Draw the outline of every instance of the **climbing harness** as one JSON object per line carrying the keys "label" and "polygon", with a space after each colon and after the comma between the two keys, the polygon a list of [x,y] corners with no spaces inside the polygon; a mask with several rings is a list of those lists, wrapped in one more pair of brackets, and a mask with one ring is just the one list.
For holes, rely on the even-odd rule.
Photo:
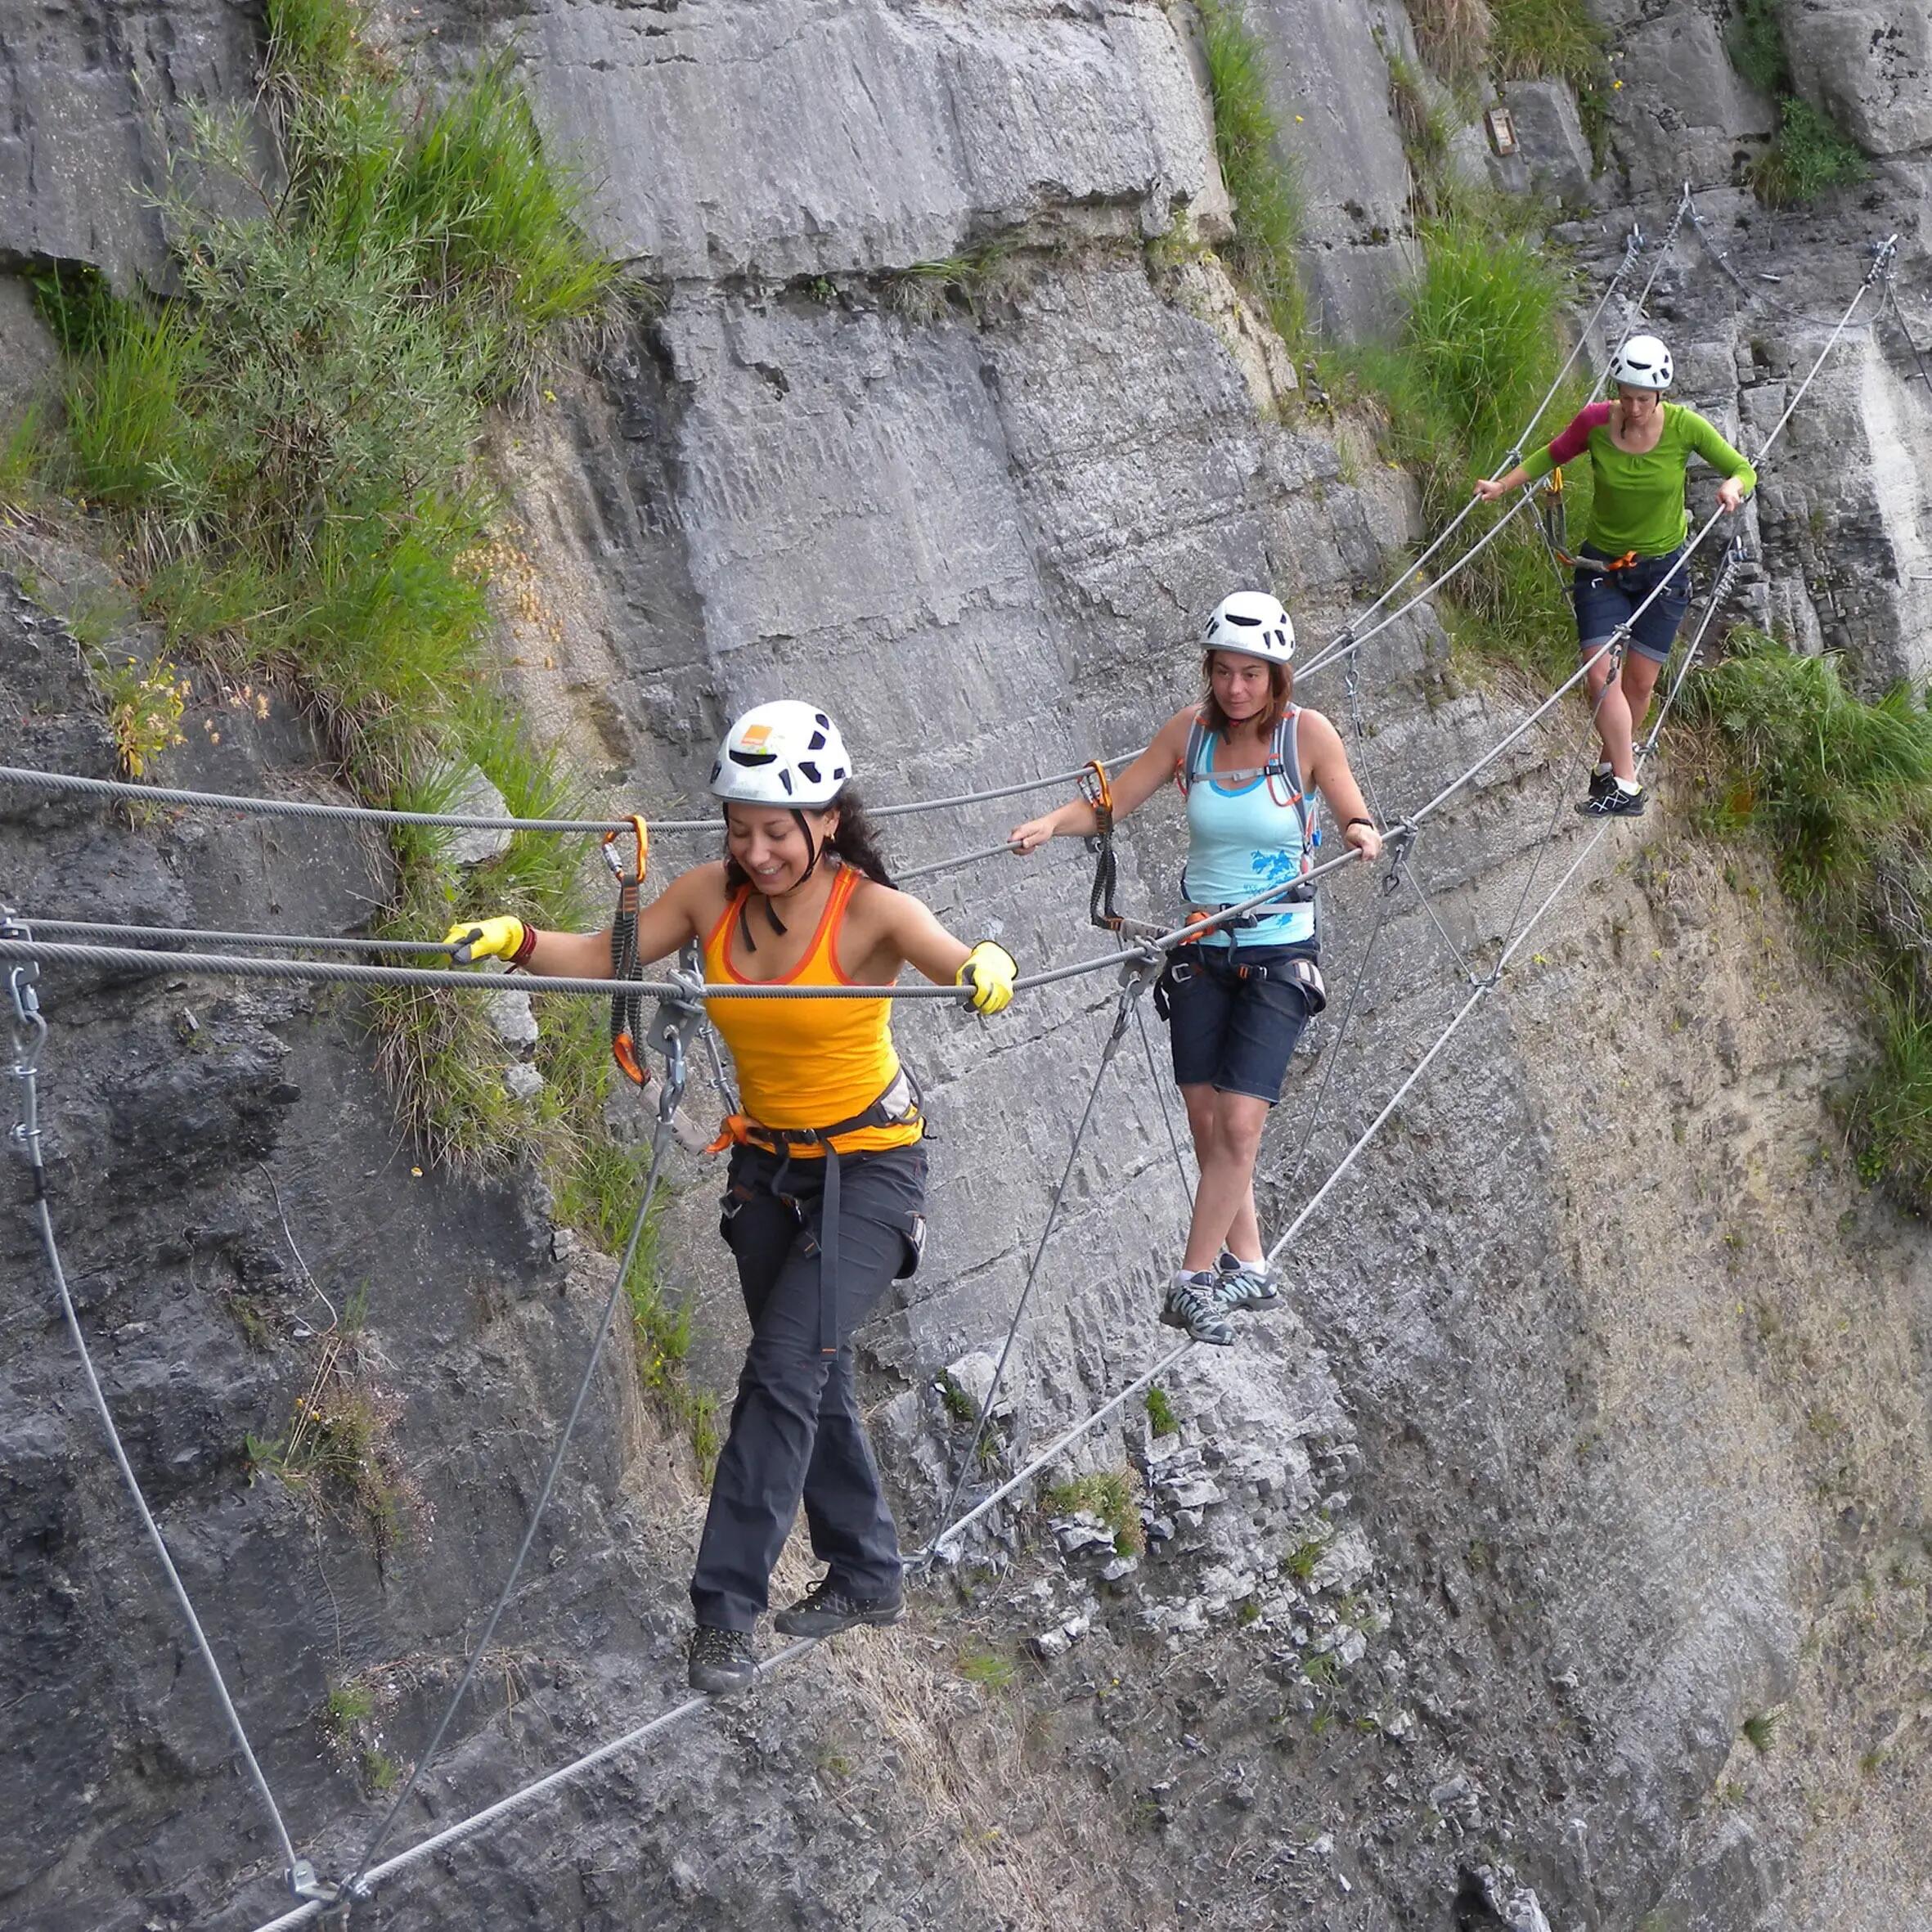
{"label": "climbing harness", "polygon": [[648,1077],[637,1057],[636,1040],[642,1029],[642,994],[630,985],[640,977],[636,924],[640,892],[648,867],[649,834],[645,819],[635,815],[628,820],[633,842],[633,863],[627,871],[615,847],[620,833],[606,831],[600,842],[601,854],[617,884],[617,902],[610,930],[612,978],[623,987],[611,995],[610,1034],[613,1058],[627,1079],[641,1088]]}
{"label": "climbing harness", "polygon": [[729,1116],[704,1152],[715,1154],[736,1144],[759,1147],[780,1157],[780,1164],[770,1184],[770,1191],[800,1215],[799,1204],[784,1193],[783,1186],[796,1148],[821,1148],[824,1171],[819,1231],[820,1280],[819,1353],[829,1357],[838,1354],[838,1275],[842,1185],[842,1139],[865,1129],[902,1127],[923,1123],[921,1097],[910,1071],[902,1064],[885,1091],[859,1113],[824,1127],[774,1128],[738,1112]]}

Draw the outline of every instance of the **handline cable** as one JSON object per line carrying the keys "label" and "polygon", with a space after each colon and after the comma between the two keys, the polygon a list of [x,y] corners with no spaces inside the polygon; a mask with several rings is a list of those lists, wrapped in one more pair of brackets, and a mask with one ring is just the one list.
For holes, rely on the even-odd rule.
{"label": "handline cable", "polygon": [[460,949],[459,942],[377,939],[362,937],[304,936],[160,927],[137,924],[47,919],[23,914],[21,923],[39,931],[83,937],[115,937],[133,941],[199,941],[266,947],[352,952],[441,954],[452,955]]}
{"label": "handline cable", "polygon": [[[462,1840],[575,1777],[694,1714],[712,1700],[695,1696],[519,1790],[364,1872],[365,1884],[374,1885],[443,1848]],[[968,1512],[934,1535],[928,1548],[935,1555],[1057,1459],[1068,1447],[1180,1362],[1197,1344],[1189,1337],[1067,1429]],[[1268,1254],[1271,1265],[1392,1114],[1478,1004],[1500,984],[1500,975],[1480,982],[1372,1124],[1358,1139]],[[1498,968],[1507,967],[1611,829],[1608,819],[1599,826],[1506,951]],[[256,1932],[287,1932],[319,1916],[321,1906],[309,1903],[256,1929]],[[760,1675],[769,1675],[816,1646],[817,1639],[793,1644],[757,1667]],[[1657,721],[1660,728],[1683,681],[1679,679]]]}
{"label": "handline cable", "polygon": [[[32,1177],[32,1207],[41,1243],[90,1396],[118,1470],[211,1683],[223,1718],[269,1819],[289,1875],[301,1868],[286,1825],[250,1742],[204,1630],[131,1464],[97,1374],[68,1282],[51,1214],[38,1112],[38,1057],[47,1032],[34,987],[35,968],[16,964],[7,974],[15,1026],[11,1072],[20,1088],[21,1117],[10,1136],[29,1164]],[[0,931],[14,932],[18,926],[10,909],[0,908]]]}
{"label": "handline cable", "polygon": [[[0,765],[0,781],[43,791],[72,793],[148,805],[173,805],[296,819],[510,833],[598,833],[631,830],[630,819],[532,818],[420,811],[162,787]],[[868,815],[876,820],[895,818],[1014,797],[1071,783],[1086,768],[1082,767],[985,790],[869,806]],[[649,820],[653,834],[717,833],[724,829],[722,818]],[[1117,755],[1116,762],[1139,756],[1137,752]]]}

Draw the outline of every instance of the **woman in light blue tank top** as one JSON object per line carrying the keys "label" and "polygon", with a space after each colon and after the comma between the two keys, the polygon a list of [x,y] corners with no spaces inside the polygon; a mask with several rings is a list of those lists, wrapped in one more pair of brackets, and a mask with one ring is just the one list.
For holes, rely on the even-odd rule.
{"label": "woman in light blue tank top", "polygon": [[[1310,887],[1302,897],[1293,883],[1311,867],[1320,804],[1341,824],[1343,839],[1366,860],[1378,857],[1382,844],[1332,723],[1292,703],[1293,627],[1284,608],[1269,594],[1244,591],[1224,600],[1205,628],[1204,701],[1170,717],[1142,756],[1112,782],[1112,814],[1117,822],[1175,778],[1185,798],[1190,842],[1181,892],[1190,912],[1210,914],[1279,888],[1283,896],[1175,950],[1157,991],[1157,1003],[1169,1021],[1175,1074],[1187,1108],[1200,1171],[1187,1247],[1161,1310],[1161,1319],[1202,1341],[1231,1342],[1229,1310],[1274,1306],[1280,1297],[1268,1274],[1251,1184],[1260,1135],[1305,1021],[1325,1003],[1317,960],[1316,909]],[[1090,835],[1098,827],[1093,806],[1081,799],[1015,829],[1009,841],[1016,851],[1030,852],[1058,834]]]}

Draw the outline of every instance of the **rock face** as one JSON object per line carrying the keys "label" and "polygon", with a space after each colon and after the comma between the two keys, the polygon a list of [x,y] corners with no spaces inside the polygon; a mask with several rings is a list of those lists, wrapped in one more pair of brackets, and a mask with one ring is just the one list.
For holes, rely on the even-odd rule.
{"label": "rock face", "polygon": [[1884,0],[1880,4],[1842,6],[1803,0],[1785,11],[1785,29],[1794,75],[1804,97],[1826,109],[1868,152],[1879,156],[1898,155],[1932,146],[1932,16],[1913,0]]}
{"label": "rock face", "polygon": [[[702,1714],[490,1831],[398,1876],[373,1912],[396,1927],[1514,1927],[1876,1932],[1932,1919],[1925,1807],[1926,1355],[1932,1267],[1847,1170],[1822,1094],[1858,1051],[1749,855],[1627,825],[1285,1262],[1289,1310],[1187,1358],[1050,1476],[1044,1505],[996,1513],[916,1598],[900,1630],[841,1640],[734,1706]],[[1190,699],[1200,613],[1233,582],[1266,582],[1319,638],[1380,587],[1391,549],[1415,536],[1401,479],[1346,453],[1291,393],[1211,265],[1176,275],[1143,245],[1172,228],[1211,241],[1225,227],[1186,11],[1133,0],[756,7],[436,0],[383,16],[407,58],[459,57],[514,38],[558,142],[600,183],[613,252],[638,258],[663,307],[554,385],[555,398],[499,427],[529,597],[505,621],[532,719],[625,798],[667,815],[700,798],[712,740],[745,703],[808,692],[834,708],[875,800],[1011,784],[1141,744],[1152,721]],[[514,1548],[611,1265],[549,1226],[525,1176],[485,1187],[416,1172],[370,1069],[353,1007],[330,998],[49,972],[45,1058],[56,1218],[110,1396],[276,1789],[326,1873],[352,1866],[396,1767],[420,1749]],[[10,1218],[0,1406],[0,1707],[25,1744],[0,1774],[0,1916],[65,1930],[209,1925],[246,1932],[280,1910],[272,1846],[177,1638],[80,1398],[26,1223]],[[1112,1018],[1111,975],[1072,982],[1005,1021],[908,1004],[898,1027],[938,1133],[930,1242],[862,1341],[878,1434],[910,1550],[937,1525]],[[602,1373],[525,1582],[405,1844],[645,1720],[680,1696],[682,1590],[702,1485],[688,1449],[640,1403],[621,1345]],[[1264,1149],[1263,1220],[1281,1228],[1579,847],[1567,811],[1575,721],[1499,761],[1422,842],[1411,876],[1430,900],[1341,879],[1325,905],[1325,965],[1343,996],[1319,1025]],[[1860,272],[1849,206],[1764,224],[1725,185],[1737,137],[1770,129],[1714,67],[1715,16],[1629,8],[1601,218],[1568,231],[1608,254],[1688,166],[1740,285],[1682,236],[1654,308],[1695,399],[1732,427],[1768,429]],[[1813,394],[1756,511],[1764,613],[1858,650],[1876,675],[1932,649],[1914,559],[1925,551],[1922,404],[1894,341],[1867,332]],[[1185,1210],[1163,1105],[1129,1036],[1103,1090],[994,1429],[968,1494],[1156,1359],[1152,1315]],[[47,915],[349,929],[383,888],[378,857],[354,841],[164,816],[131,829],[66,803],[8,802],[0,878]],[[1405,198],[1384,66],[1361,9],[1274,0],[1255,11],[1315,206],[1312,272],[1347,326],[1387,316]],[[1523,709],[1525,694],[1473,685],[1420,612],[1364,651],[1355,756],[1394,814],[1471,762]],[[63,97],[47,79],[170,60],[232,95],[247,20],[79,7],[50,17],[11,69],[11,150],[53,153]],[[1030,966],[1102,946],[1072,845],[937,875],[921,889],[957,930],[999,934]],[[9,585],[0,596],[0,748],[8,761],[104,771],[70,639]],[[20,160],[14,254],[155,272],[110,149],[50,174]],[[695,1309],[695,1373],[728,1389],[743,1332],[714,1225],[712,1174],[694,1161],[658,1231],[662,1272]],[[275,788],[313,759],[279,717],[168,775],[218,789]],[[888,823],[905,865],[991,844],[1033,799]],[[1176,815],[1152,805],[1122,836],[1123,900],[1171,910]],[[290,1456],[300,1397],[371,1431],[366,1480]],[[1909,227],[1920,176],[1888,172],[1885,226]],[[1561,150],[1575,109],[1548,95],[1547,144]]]}

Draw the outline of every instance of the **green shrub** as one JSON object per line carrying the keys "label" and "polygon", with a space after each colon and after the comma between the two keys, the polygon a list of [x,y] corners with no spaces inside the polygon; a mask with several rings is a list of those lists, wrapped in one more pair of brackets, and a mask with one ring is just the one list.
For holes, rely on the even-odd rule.
{"label": "green shrub", "polygon": [[1233,204],[1235,237],[1227,252],[1229,268],[1252,294],[1282,339],[1299,351],[1307,336],[1306,301],[1294,258],[1302,227],[1301,195],[1268,98],[1265,47],[1248,25],[1238,0],[1200,0],[1212,102],[1216,152],[1224,183]]}
{"label": "green shrub", "polygon": [[[1469,213],[1422,225],[1423,266],[1409,292],[1407,317],[1395,342],[1350,352],[1350,377],[1375,394],[1386,416],[1386,453],[1414,473],[1421,483],[1426,528],[1440,528],[1467,502],[1476,478],[1491,470],[1550,384],[1561,361],[1561,312],[1567,290],[1563,269],[1529,238],[1497,229],[1492,215]],[[1489,652],[1543,669],[1568,658],[1571,636],[1565,583],[1527,513],[1485,550],[1441,600],[1455,631]],[[1561,393],[1532,431],[1526,449],[1548,439],[1585,397],[1579,381]],[[1569,473],[1571,527],[1580,532],[1589,505],[1587,465]],[[1501,512],[1480,512],[1467,528],[1474,538]]]}
{"label": "green shrub", "polygon": [[1783,888],[1806,917],[1828,955],[1865,989],[1879,1052],[1848,1109],[1861,1173],[1920,1212],[1932,1211],[1932,713],[1918,693],[1903,684],[1870,701],[1848,688],[1836,657],[1799,657],[1761,633],[1733,632],[1732,656],[1692,681],[1686,693],[1690,712],[1719,735],[1730,771],[1728,783],[1710,788],[1719,825],[1763,834]]}
{"label": "green shrub", "polygon": [[1778,0],[1741,0],[1727,34],[1727,47],[1733,65],[1742,77],[1761,92],[1775,96],[1790,92],[1790,76]]}
{"label": "green shrub", "polygon": [[343,0],[272,0],[267,82],[287,185],[262,178],[243,124],[200,115],[183,170],[235,175],[256,191],[247,218],[218,216],[179,191],[163,203],[183,292],[161,305],[119,302],[92,277],[43,277],[38,294],[69,356],[65,438],[50,454],[56,483],[122,512],[148,566],[150,603],[177,649],[199,645],[226,668],[285,676],[317,705],[353,775],[377,793],[446,754],[487,615],[482,582],[465,564],[481,544],[492,507],[471,480],[483,405],[522,384],[558,327],[596,316],[611,293],[613,272],[582,234],[577,184],[546,159],[527,101],[503,61],[457,82],[434,111],[424,111],[358,39],[359,11]]}
{"label": "green shrub", "polygon": [[1750,84],[1778,101],[1781,127],[1771,144],[1752,164],[1749,177],[1761,201],[1774,209],[1807,204],[1830,186],[1858,184],[1870,177],[1865,155],[1822,111],[1796,96],[1783,31],[1782,0],[1742,0],[1726,38],[1732,65]]}
{"label": "green shrub", "polygon": [[1601,87],[1606,70],[1606,42],[1603,30],[1583,0],[1489,0],[1491,16],[1490,51],[1495,69],[1503,79],[1559,78],[1569,82],[1581,96]]}
{"label": "green shrub", "polygon": [[1178,1431],[1179,1422],[1170,1398],[1157,1385],[1150,1386],[1146,1392],[1145,1403],[1151,1433],[1157,1437],[1173,1435]]}
{"label": "green shrub", "polygon": [[1870,167],[1862,151],[1836,128],[1824,113],[1801,98],[1788,96],[1781,103],[1781,128],[1771,146],[1753,163],[1750,177],[1760,200],[1771,208],[1806,205],[1830,187],[1858,184],[1869,178]]}

